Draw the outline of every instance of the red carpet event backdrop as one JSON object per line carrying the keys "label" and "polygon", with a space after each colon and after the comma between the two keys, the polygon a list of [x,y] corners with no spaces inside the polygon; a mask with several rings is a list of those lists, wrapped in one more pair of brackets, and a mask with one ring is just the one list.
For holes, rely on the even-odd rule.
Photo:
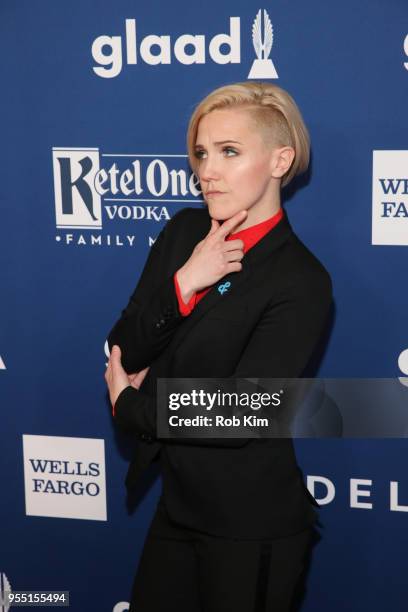
{"label": "red carpet event backdrop", "polygon": [[[0,594],[6,591],[69,591],[72,611],[124,612],[145,536],[161,488],[160,478],[150,478],[138,499],[127,499],[123,480],[133,451],[133,439],[114,428],[104,378],[108,354],[106,336],[136,285],[148,253],[164,224],[181,208],[203,206],[200,185],[188,166],[185,138],[188,120],[196,103],[217,86],[250,79],[270,81],[288,90],[297,101],[311,134],[312,158],[309,172],[284,191],[284,205],[295,232],[328,269],[333,279],[335,310],[326,345],[314,375],[323,378],[395,378],[407,386],[408,374],[407,288],[408,242],[408,5],[406,0],[370,0],[334,2],[275,1],[261,6],[251,0],[227,0],[221,3],[101,1],[39,2],[3,0],[1,4],[1,236],[2,258],[0,348],[2,494],[0,510]],[[402,612],[407,610],[408,485],[407,474],[408,446],[403,433],[395,439],[295,439],[296,453],[308,488],[320,504],[319,542],[314,547],[302,612]]]}

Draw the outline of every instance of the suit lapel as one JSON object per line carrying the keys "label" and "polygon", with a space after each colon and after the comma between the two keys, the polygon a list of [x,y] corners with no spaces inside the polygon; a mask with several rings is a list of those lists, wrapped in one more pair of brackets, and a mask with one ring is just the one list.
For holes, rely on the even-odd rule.
{"label": "suit lapel", "polygon": [[[204,295],[184,322],[172,345],[172,349],[176,349],[181,343],[192,327],[207,313],[223,301],[228,301],[243,287],[250,292],[251,284],[251,280],[268,257],[273,256],[274,251],[280,247],[293,233],[285,211],[284,215],[279,223],[256,243],[244,256],[242,260],[243,267],[240,272],[233,272],[224,276]],[[210,224],[210,219],[207,214],[208,227],[203,234],[207,234]],[[203,238],[198,237],[197,242]]]}
{"label": "suit lapel", "polygon": [[266,259],[273,256],[275,251],[287,241],[294,234],[288,219],[285,209],[283,209],[283,216],[279,223],[268,232],[245,254],[244,259],[246,258],[250,260],[251,265],[254,269],[259,267],[262,262]]}

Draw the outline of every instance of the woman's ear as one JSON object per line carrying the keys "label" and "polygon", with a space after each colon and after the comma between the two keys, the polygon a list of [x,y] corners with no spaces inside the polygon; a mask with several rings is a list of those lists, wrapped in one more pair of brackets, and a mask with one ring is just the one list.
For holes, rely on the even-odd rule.
{"label": "woman's ear", "polygon": [[287,146],[282,147],[274,149],[271,160],[271,175],[275,178],[281,178],[290,168],[292,164],[295,157],[295,151],[293,147]]}

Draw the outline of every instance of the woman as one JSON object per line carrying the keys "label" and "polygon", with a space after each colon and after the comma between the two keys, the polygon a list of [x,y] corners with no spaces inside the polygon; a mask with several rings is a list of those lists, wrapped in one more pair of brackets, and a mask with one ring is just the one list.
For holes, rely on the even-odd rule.
{"label": "woman", "polygon": [[300,377],[322,333],[332,301],[330,277],[324,267],[295,235],[281,206],[280,191],[296,175],[307,170],[309,159],[309,136],[297,106],[287,91],[269,83],[243,82],[215,89],[196,107],[188,127],[187,143],[190,164],[199,178],[208,209],[186,208],[174,215],[156,239],[134,293],[108,337],[111,356],[105,376],[116,422],[140,438],[126,481],[131,488],[143,470],[158,456],[161,462],[163,490],[145,545],[133,588],[130,610],[139,612],[169,610],[217,612],[224,611],[289,611],[316,517],[315,502],[304,486],[291,439],[156,439],[156,380],[160,377],[276,378]]}

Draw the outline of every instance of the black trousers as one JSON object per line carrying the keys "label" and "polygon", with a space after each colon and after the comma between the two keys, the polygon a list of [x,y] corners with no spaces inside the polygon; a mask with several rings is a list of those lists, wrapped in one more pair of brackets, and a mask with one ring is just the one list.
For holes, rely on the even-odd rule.
{"label": "black trousers", "polygon": [[147,536],[133,586],[129,612],[290,612],[295,588],[302,572],[312,538],[313,527],[287,537],[269,540],[242,540],[216,537],[178,527],[169,521],[164,507],[160,501]]}

